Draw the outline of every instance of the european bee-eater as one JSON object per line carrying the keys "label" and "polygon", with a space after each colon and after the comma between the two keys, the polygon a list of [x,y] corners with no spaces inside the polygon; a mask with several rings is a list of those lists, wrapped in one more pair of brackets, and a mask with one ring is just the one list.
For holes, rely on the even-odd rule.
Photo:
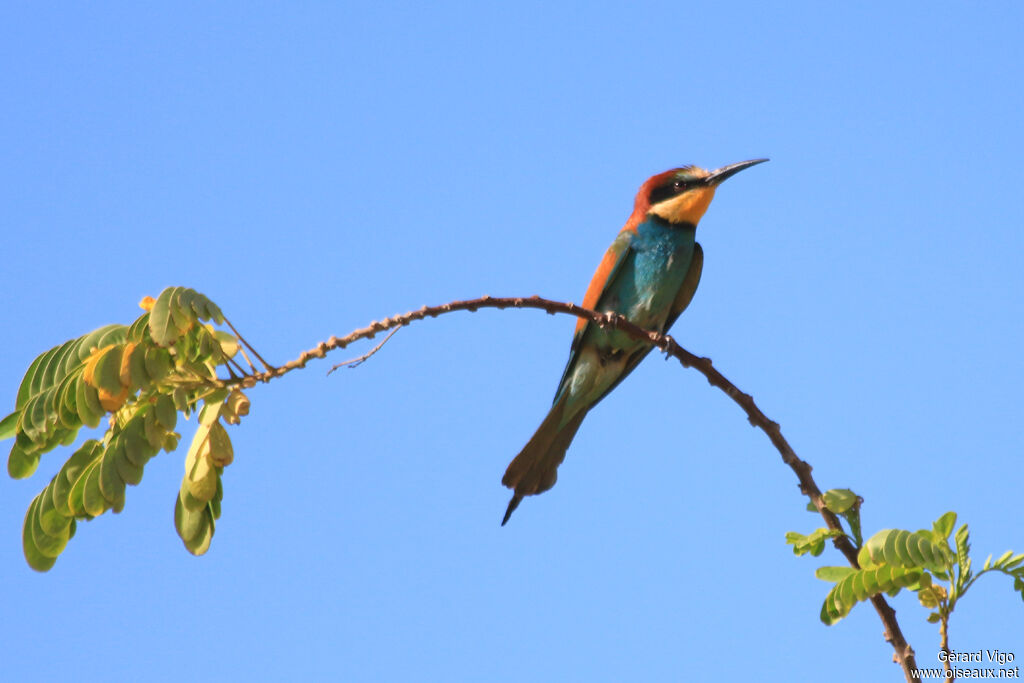
{"label": "european bee-eater", "polygon": [[[718,185],[735,173],[768,160],[758,159],[736,163],[711,171],[692,166],[674,169],[652,176],[641,187],[635,199],[633,212],[602,260],[584,296],[583,307],[599,311],[619,313],[638,326],[665,333],[691,301],[700,280],[704,253],[695,239],[696,225],[710,204]],[[501,525],[505,524],[524,496],[542,493],[555,485],[559,465],[588,411],[621,382],[651,350],[651,345],[579,318],[568,358],[551,410],[531,439],[509,465],[501,483],[514,490]]]}

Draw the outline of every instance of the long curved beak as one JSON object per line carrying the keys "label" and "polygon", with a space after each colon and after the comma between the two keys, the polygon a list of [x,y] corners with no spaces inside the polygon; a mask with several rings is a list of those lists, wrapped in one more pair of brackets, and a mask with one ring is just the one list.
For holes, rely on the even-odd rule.
{"label": "long curved beak", "polygon": [[727,165],[713,171],[703,179],[705,185],[712,186],[716,186],[737,173],[745,169],[770,160],[766,158],[757,159],[739,162]]}

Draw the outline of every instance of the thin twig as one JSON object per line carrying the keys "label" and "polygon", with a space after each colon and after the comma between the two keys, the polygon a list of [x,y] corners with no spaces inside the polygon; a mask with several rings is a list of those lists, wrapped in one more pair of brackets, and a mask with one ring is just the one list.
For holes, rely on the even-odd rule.
{"label": "thin twig", "polygon": [[[258,372],[256,368],[246,352],[244,345],[240,345],[238,349],[249,366],[252,374],[256,374]],[[243,372],[243,376],[249,374]]]}
{"label": "thin twig", "polygon": [[225,364],[225,365],[229,367],[229,371],[231,371],[231,365],[239,372],[240,376],[244,376],[247,374],[242,366],[236,361],[232,358],[227,358]]}
{"label": "thin twig", "polygon": [[948,602],[945,600],[941,600],[939,606],[938,612],[940,615],[940,649],[948,655],[943,658],[946,679],[951,681],[955,680],[949,656],[948,626],[949,616]]}
{"label": "thin twig", "polygon": [[[811,475],[812,467],[799,458],[782,434],[779,425],[763,414],[750,395],[741,391],[713,367],[711,359],[697,356],[682,348],[669,336],[638,327],[622,316],[612,313],[602,313],[571,304],[536,297],[485,297],[430,306],[373,322],[340,338],[333,336],[280,367],[274,368],[261,359],[269,370],[242,378],[217,381],[218,386],[252,387],[258,382],[267,382],[304,366],[313,358],[322,358],[331,350],[344,348],[357,340],[375,337],[378,333],[403,327],[415,321],[457,311],[475,311],[481,308],[527,308],[543,310],[550,314],[564,313],[588,320],[602,327],[611,326],[633,338],[646,341],[678,360],[685,367],[692,367],[705,376],[710,384],[720,389],[744,410],[750,423],[764,431],[784,461],[796,474],[801,492],[811,500],[830,529],[842,530],[838,517],[826,507],[821,491]],[[884,638],[894,648],[893,660],[901,666],[907,682],[914,681],[911,671],[917,667],[914,651],[904,637],[895,616],[895,612],[882,595],[875,595],[870,600],[884,626]],[[833,544],[846,558],[852,567],[859,568],[856,548],[848,537],[844,534],[833,539]]]}
{"label": "thin twig", "polygon": [[378,344],[369,351],[361,356],[353,359],[336,364],[328,371],[327,375],[329,375],[339,368],[347,366],[351,369],[357,367],[379,351],[398,331],[401,327],[396,327]]}
{"label": "thin twig", "polygon": [[275,368],[262,358],[252,345],[247,342],[230,321],[230,320],[224,317],[225,322],[231,329],[240,342],[251,351],[254,356],[262,363],[267,371],[273,371]]}

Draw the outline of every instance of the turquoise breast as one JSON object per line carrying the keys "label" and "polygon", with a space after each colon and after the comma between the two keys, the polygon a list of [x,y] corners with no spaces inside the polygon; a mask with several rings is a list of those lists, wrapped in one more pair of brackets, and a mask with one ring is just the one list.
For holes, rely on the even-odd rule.
{"label": "turquoise breast", "polygon": [[695,226],[674,225],[652,215],[639,225],[630,246],[631,253],[623,264],[621,272],[616,275],[614,287],[602,297],[600,310],[620,312],[637,325],[651,329],[661,330],[690,266],[695,246]]}

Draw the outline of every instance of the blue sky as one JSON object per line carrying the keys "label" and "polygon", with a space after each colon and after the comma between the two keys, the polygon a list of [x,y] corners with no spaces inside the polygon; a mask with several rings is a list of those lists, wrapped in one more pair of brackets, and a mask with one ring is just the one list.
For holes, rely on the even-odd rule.
{"label": "blue sky", "polygon": [[[924,527],[949,508],[970,524],[977,557],[1024,547],[1020,519],[1024,252],[1021,7],[1018,3],[895,4],[871,9],[821,4],[481,4],[429,3],[120,4],[4,7],[0,31],[0,198],[7,256],[0,274],[7,323],[0,344],[0,382],[12,402],[23,371],[39,352],[104,324],[134,320],[137,300],[172,284],[208,294],[267,358],[283,363],[322,339],[419,306],[487,294],[578,300],[646,176],[687,162],[709,167],[766,155],[773,160],[725,183],[697,232],[706,256],[701,288],[672,334],[754,396],[826,487],[851,487],[865,498],[864,529]],[[875,613],[862,606],[833,628],[817,621],[828,585],[812,577],[816,565],[843,563],[833,550],[817,560],[794,557],[782,537],[819,526],[769,441],[700,376],[653,355],[586,419],[551,492],[525,501],[506,528],[498,527],[508,496],[500,475],[543,418],[564,365],[574,320],[525,311],[483,311],[416,323],[360,369],[324,374],[355,349],[251,391],[252,413],[232,434],[237,459],[225,473],[224,513],[207,556],[187,555],[171,521],[185,450],[153,459],[122,513],[83,524],[52,572],[37,575],[22,561],[20,537],[23,510],[63,460],[50,453],[32,480],[6,482],[0,501],[0,567],[5,585],[0,651],[10,680],[330,679],[345,680],[799,680],[824,670],[837,681],[901,680]],[[1000,649],[1024,658],[1024,611],[1008,580],[996,576],[979,581],[954,615],[950,641],[957,650]],[[894,607],[922,665],[935,661],[938,633],[912,595],[899,595]]]}

